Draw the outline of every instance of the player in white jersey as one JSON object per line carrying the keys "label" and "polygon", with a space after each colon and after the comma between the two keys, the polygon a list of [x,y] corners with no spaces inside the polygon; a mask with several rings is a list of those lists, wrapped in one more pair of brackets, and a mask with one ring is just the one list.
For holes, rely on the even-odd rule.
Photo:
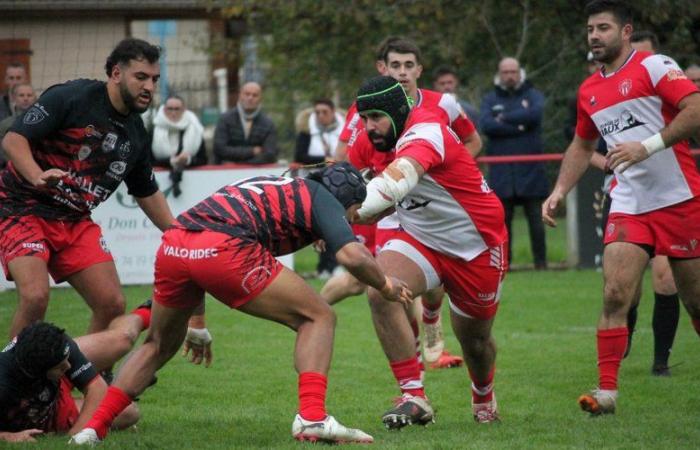
{"label": "player in white jersey", "polygon": [[[410,109],[410,101],[400,84],[390,77],[375,77],[364,83],[358,94],[357,106],[372,144],[380,151],[395,148],[395,158],[382,173],[368,184],[368,196],[356,219],[362,222],[370,222],[394,209],[398,212],[401,228],[381,250],[376,259],[386,270],[407,283],[415,294],[421,294],[442,284],[449,295],[453,329],[461,345],[472,381],[472,401],[474,418],[481,423],[499,420],[493,388],[496,349],[490,330],[499,304],[500,289],[507,265],[507,236],[502,205],[486,183],[476,164],[452,129],[448,127],[431,111],[421,108]],[[373,321],[380,341],[403,395],[396,405],[385,413],[382,419],[388,428],[399,428],[411,424],[425,424],[433,419],[433,410],[425,395],[407,312],[404,308],[388,308],[380,304],[376,292],[370,288],[369,295]]]}
{"label": "player in white jersey", "polygon": [[603,68],[584,81],[579,90],[576,134],[565,155],[557,182],[552,193],[543,205],[543,221],[552,226],[556,225],[553,215],[567,193],[585,172],[599,136],[603,136],[610,150],[606,160],[616,176],[611,189],[612,205],[604,236],[605,247],[603,261],[604,283],[604,307],[598,323],[597,339],[599,380],[598,388],[578,398],[581,408],[593,414],[615,413],[618,390],[618,370],[627,345],[628,330],[626,316],[650,258],[656,254],[668,256],[680,294],[696,330],[700,334],[700,247],[700,178],[686,140],[700,129],[700,94],[672,59],[666,56],[635,51],[630,45],[632,29],[631,13],[628,6],[617,0],[594,0],[586,6],[588,41],[595,60],[603,64]]}

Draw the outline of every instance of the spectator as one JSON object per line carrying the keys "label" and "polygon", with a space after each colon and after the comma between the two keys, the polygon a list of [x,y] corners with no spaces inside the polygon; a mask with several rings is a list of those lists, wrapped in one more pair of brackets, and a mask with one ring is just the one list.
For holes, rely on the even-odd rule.
{"label": "spectator", "polygon": [[215,163],[230,162],[252,164],[259,164],[272,163],[276,161],[278,152],[275,126],[271,119],[261,111],[262,89],[258,83],[248,82],[242,86],[236,107],[222,115],[216,127],[214,139],[214,147]]}
{"label": "spectator", "polygon": [[7,90],[0,100],[0,121],[14,114],[14,104],[10,96],[11,91],[14,86],[21,83],[28,83],[25,66],[17,62],[11,63],[6,67],[4,81],[5,86]]}
{"label": "spectator", "polygon": [[[16,118],[18,116],[24,113],[36,100],[36,95],[33,88],[30,84],[22,82],[13,86],[9,91],[10,97],[10,104],[14,105],[14,113],[0,121],[0,140],[2,139]],[[7,158],[5,154],[4,148],[0,145],[0,168],[4,168],[7,163]]]}
{"label": "spectator", "polygon": [[335,110],[335,105],[331,100],[323,98],[315,101],[312,113],[308,117],[308,123],[306,128],[298,133],[295,151],[295,161],[304,164],[314,164],[322,162],[332,157],[335,149],[337,145],[344,121],[344,117]]}
{"label": "spectator", "polygon": [[[487,146],[487,154],[494,156],[505,156],[527,154],[542,154],[541,127],[544,102],[544,96],[525,78],[525,72],[516,59],[508,57],[500,61],[493,91],[484,96],[481,106],[481,130],[489,139]],[[512,222],[514,207],[519,204],[524,206],[529,226],[532,253],[536,269],[547,269],[545,234],[541,214],[541,205],[548,192],[548,184],[543,163],[508,163],[491,165],[489,169],[490,184],[504,205],[506,222],[509,235],[509,261],[512,256]]]}
{"label": "spectator", "polygon": [[[337,145],[344,122],[344,116],[336,112],[334,103],[330,99],[322,98],[314,101],[313,111],[308,116],[306,129],[300,131],[297,136],[295,152],[295,162],[303,164],[317,164],[333,158],[333,153]],[[328,249],[324,249],[320,252],[316,272],[317,277],[324,280],[329,279],[338,266],[334,253]]]}
{"label": "spectator", "polygon": [[170,176],[174,196],[178,198],[181,193],[180,185],[183,171],[186,167],[207,164],[207,159],[203,136],[203,127],[196,115],[190,111],[186,109],[184,101],[180,96],[170,95],[166,100],[164,105],[159,108],[153,120],[153,132],[152,149],[153,165],[170,168]]}
{"label": "spectator", "polygon": [[649,52],[654,54],[658,52],[660,46],[658,38],[655,33],[645,30],[641,30],[637,31],[634,31],[631,36],[630,39],[633,48],[638,51],[642,51]]}
{"label": "spectator", "polygon": [[439,66],[433,73],[433,89],[442,93],[448,93],[453,94],[464,111],[472,122],[476,125],[479,123],[479,110],[470,103],[465,100],[459,98],[458,91],[460,82],[456,70],[448,66]]}

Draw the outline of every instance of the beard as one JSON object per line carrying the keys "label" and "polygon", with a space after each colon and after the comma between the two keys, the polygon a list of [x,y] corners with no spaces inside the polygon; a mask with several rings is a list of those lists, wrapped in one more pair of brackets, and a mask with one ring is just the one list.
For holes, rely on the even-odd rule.
{"label": "beard", "polygon": [[607,45],[601,49],[597,49],[598,51],[602,50],[602,53],[596,54],[596,52],[593,52],[593,59],[598,62],[605,64],[611,63],[617,59],[621,52],[622,48],[622,44],[620,40]]}
{"label": "beard", "polygon": [[119,86],[120,90],[120,94],[124,103],[130,111],[139,113],[142,113],[146,111],[150,105],[150,99],[146,106],[139,106],[136,102],[137,96],[132,95],[125,83],[120,83]]}
{"label": "beard", "polygon": [[368,136],[372,144],[378,152],[390,152],[393,148],[397,140],[395,139],[387,133],[385,136],[373,130],[368,132]]}

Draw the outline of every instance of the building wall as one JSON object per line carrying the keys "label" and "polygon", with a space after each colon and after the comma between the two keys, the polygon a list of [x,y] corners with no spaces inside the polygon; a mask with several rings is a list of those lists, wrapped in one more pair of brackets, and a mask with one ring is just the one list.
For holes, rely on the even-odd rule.
{"label": "building wall", "polygon": [[117,42],[124,37],[126,30],[123,18],[67,19],[55,20],[47,19],[14,20],[10,21],[0,20],[0,39],[29,39],[32,52],[30,59],[31,82],[40,91],[54,84],[77,78],[90,78],[105,79],[104,66],[106,57]]}
{"label": "building wall", "polygon": [[[102,18],[18,19],[9,21],[0,19],[0,39],[29,39],[32,52],[30,59],[31,83],[40,91],[54,84],[77,78],[105,79],[104,67],[105,59],[116,44],[125,37],[128,29],[125,18],[119,17]],[[174,35],[165,39],[168,80],[172,90],[185,98],[190,108],[198,110],[206,106],[211,106],[214,96],[211,87],[211,64],[207,48],[209,44],[209,30],[207,20],[177,20]],[[158,37],[149,34],[148,21],[138,20],[130,23],[131,35],[160,45]]]}

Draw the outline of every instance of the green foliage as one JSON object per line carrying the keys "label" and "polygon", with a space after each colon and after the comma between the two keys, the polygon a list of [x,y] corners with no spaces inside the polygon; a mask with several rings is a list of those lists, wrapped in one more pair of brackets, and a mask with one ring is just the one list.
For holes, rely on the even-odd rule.
{"label": "green foliage", "polygon": [[[374,75],[374,48],[388,35],[402,35],[414,40],[423,52],[424,71],[421,82],[422,87],[431,87],[431,73],[438,65],[447,64],[457,67],[463,82],[463,97],[477,105],[484,92],[490,89],[497,61],[506,54],[519,57],[535,85],[544,92],[548,100],[544,127],[548,151],[563,151],[565,144],[561,124],[567,115],[567,101],[575,95],[576,88],[585,75],[585,57],[587,50],[582,0],[504,0],[468,1],[389,0],[385,1],[359,0],[228,0],[228,16],[241,16],[248,21],[250,31],[259,37],[261,56],[268,65],[266,104],[282,122],[282,135],[289,139],[293,132],[293,115],[316,96],[338,93],[344,107],[350,104],[359,85],[364,78]],[[633,5],[637,18],[636,29],[651,29],[659,35],[663,51],[685,65],[697,59],[700,52],[700,7],[696,0],[636,0]]]}

